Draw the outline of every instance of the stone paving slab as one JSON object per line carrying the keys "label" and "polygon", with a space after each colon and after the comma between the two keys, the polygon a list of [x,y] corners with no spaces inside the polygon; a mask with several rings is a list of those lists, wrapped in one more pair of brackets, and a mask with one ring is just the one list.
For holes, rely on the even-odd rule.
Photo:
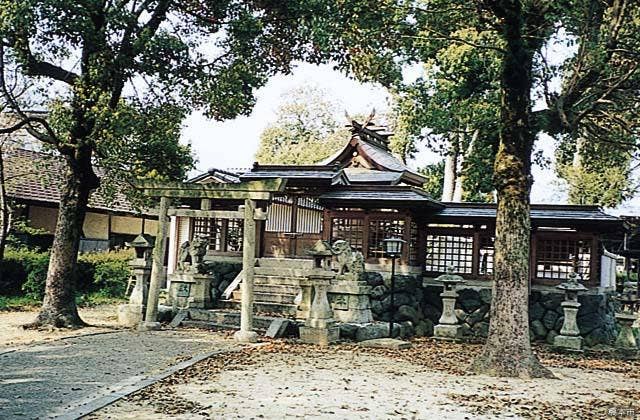
{"label": "stone paving slab", "polygon": [[116,392],[125,384],[142,381],[165,370],[169,367],[192,357],[217,350],[231,350],[238,346],[231,340],[207,332],[195,331],[167,331],[141,332],[127,330],[113,333],[74,338],[20,348],[13,352],[0,355],[0,418],[49,418],[64,415],[65,411],[77,406],[79,401],[85,401],[93,397]]}
{"label": "stone paving slab", "polygon": [[362,347],[379,348],[398,350],[411,348],[411,343],[397,339],[391,338],[380,338],[376,339],[372,339],[363,341],[357,344]]}

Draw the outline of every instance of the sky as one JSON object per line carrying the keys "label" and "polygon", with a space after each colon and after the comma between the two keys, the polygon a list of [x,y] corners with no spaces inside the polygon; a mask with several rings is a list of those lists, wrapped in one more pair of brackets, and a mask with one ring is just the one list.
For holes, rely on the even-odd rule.
{"label": "sky", "polygon": [[[274,77],[262,88],[257,91],[257,103],[251,115],[222,122],[209,120],[200,113],[195,113],[189,116],[183,128],[182,140],[191,144],[198,160],[196,169],[192,175],[201,173],[212,167],[223,169],[250,168],[254,161],[254,156],[258,147],[260,134],[267,125],[275,120],[277,109],[284,100],[286,94],[293,89],[307,85],[313,85],[325,91],[329,97],[352,115],[359,114],[369,114],[373,108],[379,111],[387,109],[389,105],[387,90],[378,85],[360,83],[332,69],[330,65],[316,65],[301,62],[290,75],[279,75]],[[534,178],[531,198],[533,203],[566,203],[566,196],[560,179],[553,173],[553,169],[534,166],[532,170]],[[437,161],[440,157],[422,147],[408,166],[415,168]],[[543,151],[545,157],[553,161],[554,142],[549,136],[541,135],[536,144],[536,148]],[[640,212],[640,199],[636,198],[614,213]]]}

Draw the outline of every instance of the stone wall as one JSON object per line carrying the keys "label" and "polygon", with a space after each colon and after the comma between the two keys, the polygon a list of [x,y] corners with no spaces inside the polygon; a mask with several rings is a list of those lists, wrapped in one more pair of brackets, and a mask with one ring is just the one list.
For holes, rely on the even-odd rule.
{"label": "stone wall", "polygon": [[[433,326],[437,324],[442,312],[441,286],[422,286],[421,277],[415,276],[397,275],[394,302],[396,310],[395,320],[406,326],[410,324],[414,334],[419,336],[432,335]],[[614,314],[614,302],[609,295],[595,295],[589,294],[579,296],[579,301],[582,305],[578,314],[578,324],[586,346],[609,344],[615,339],[617,332]],[[531,340],[536,341],[544,341],[551,343],[560,330],[564,319],[560,304],[564,297],[563,293],[535,291],[530,296],[529,310]],[[491,301],[491,288],[465,287],[458,290],[459,296],[456,305],[456,313],[463,327],[464,335],[469,338],[484,338],[488,335],[489,317],[489,309]],[[371,306],[374,319],[378,321],[389,321],[391,316],[390,280],[385,279],[378,273],[369,272],[366,276],[367,282],[373,287],[371,295]]]}

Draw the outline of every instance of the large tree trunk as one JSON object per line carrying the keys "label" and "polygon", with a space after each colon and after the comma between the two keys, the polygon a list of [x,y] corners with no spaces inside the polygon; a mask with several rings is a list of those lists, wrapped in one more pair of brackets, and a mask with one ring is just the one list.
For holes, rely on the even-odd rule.
{"label": "large tree trunk", "polygon": [[457,148],[454,146],[452,146],[450,151],[446,154],[445,163],[443,185],[443,189],[442,194],[441,201],[448,202],[452,201],[453,197],[454,187],[455,189],[456,176]]}
{"label": "large tree trunk", "polygon": [[[8,233],[11,226],[11,220],[12,216],[10,210],[8,199],[6,192],[5,177],[4,162],[3,149],[0,147],[0,261],[3,261]],[[0,269],[0,281],[2,278],[2,272]]]}
{"label": "large tree trunk", "polygon": [[502,91],[500,145],[494,165],[494,177],[498,198],[495,241],[493,295],[491,303],[489,333],[483,350],[471,366],[473,372],[491,375],[528,378],[537,377],[552,377],[551,372],[542,366],[532,351],[530,343],[528,311],[530,232],[530,213],[531,155],[535,135],[530,124],[530,91],[532,83],[531,74],[533,52],[528,49],[522,37],[522,14],[519,0],[507,0],[500,2],[503,14],[503,35],[507,44],[501,74],[501,87]]}
{"label": "large tree trunk", "polygon": [[77,328],[86,325],[79,317],[75,301],[76,266],[80,240],[90,191],[97,187],[98,181],[91,168],[90,153],[80,151],[71,157],[66,157],[67,166],[61,191],[61,197],[58,216],[46,282],[45,294],[41,309],[35,321],[24,327],[40,327],[45,326]]}

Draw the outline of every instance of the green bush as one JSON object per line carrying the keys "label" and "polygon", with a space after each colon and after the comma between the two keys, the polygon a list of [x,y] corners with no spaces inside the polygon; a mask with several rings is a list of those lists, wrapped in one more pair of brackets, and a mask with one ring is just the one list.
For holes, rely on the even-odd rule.
{"label": "green bush", "polygon": [[[133,257],[133,253],[127,249],[122,251],[84,254],[79,259],[79,264],[88,265],[89,267],[86,279],[90,279],[91,281],[87,292],[96,292],[105,297],[123,297],[130,277],[130,270],[128,263]],[[79,277],[82,279],[82,273]]]}
{"label": "green bush", "polygon": [[[132,252],[128,251],[83,254],[78,259],[75,289],[78,295],[91,294],[98,294],[105,297],[123,297],[130,274],[128,266],[128,262],[133,256]],[[1,268],[2,272],[1,295],[12,296],[22,293],[30,298],[39,300],[43,299],[50,254],[26,249],[7,249]]]}

